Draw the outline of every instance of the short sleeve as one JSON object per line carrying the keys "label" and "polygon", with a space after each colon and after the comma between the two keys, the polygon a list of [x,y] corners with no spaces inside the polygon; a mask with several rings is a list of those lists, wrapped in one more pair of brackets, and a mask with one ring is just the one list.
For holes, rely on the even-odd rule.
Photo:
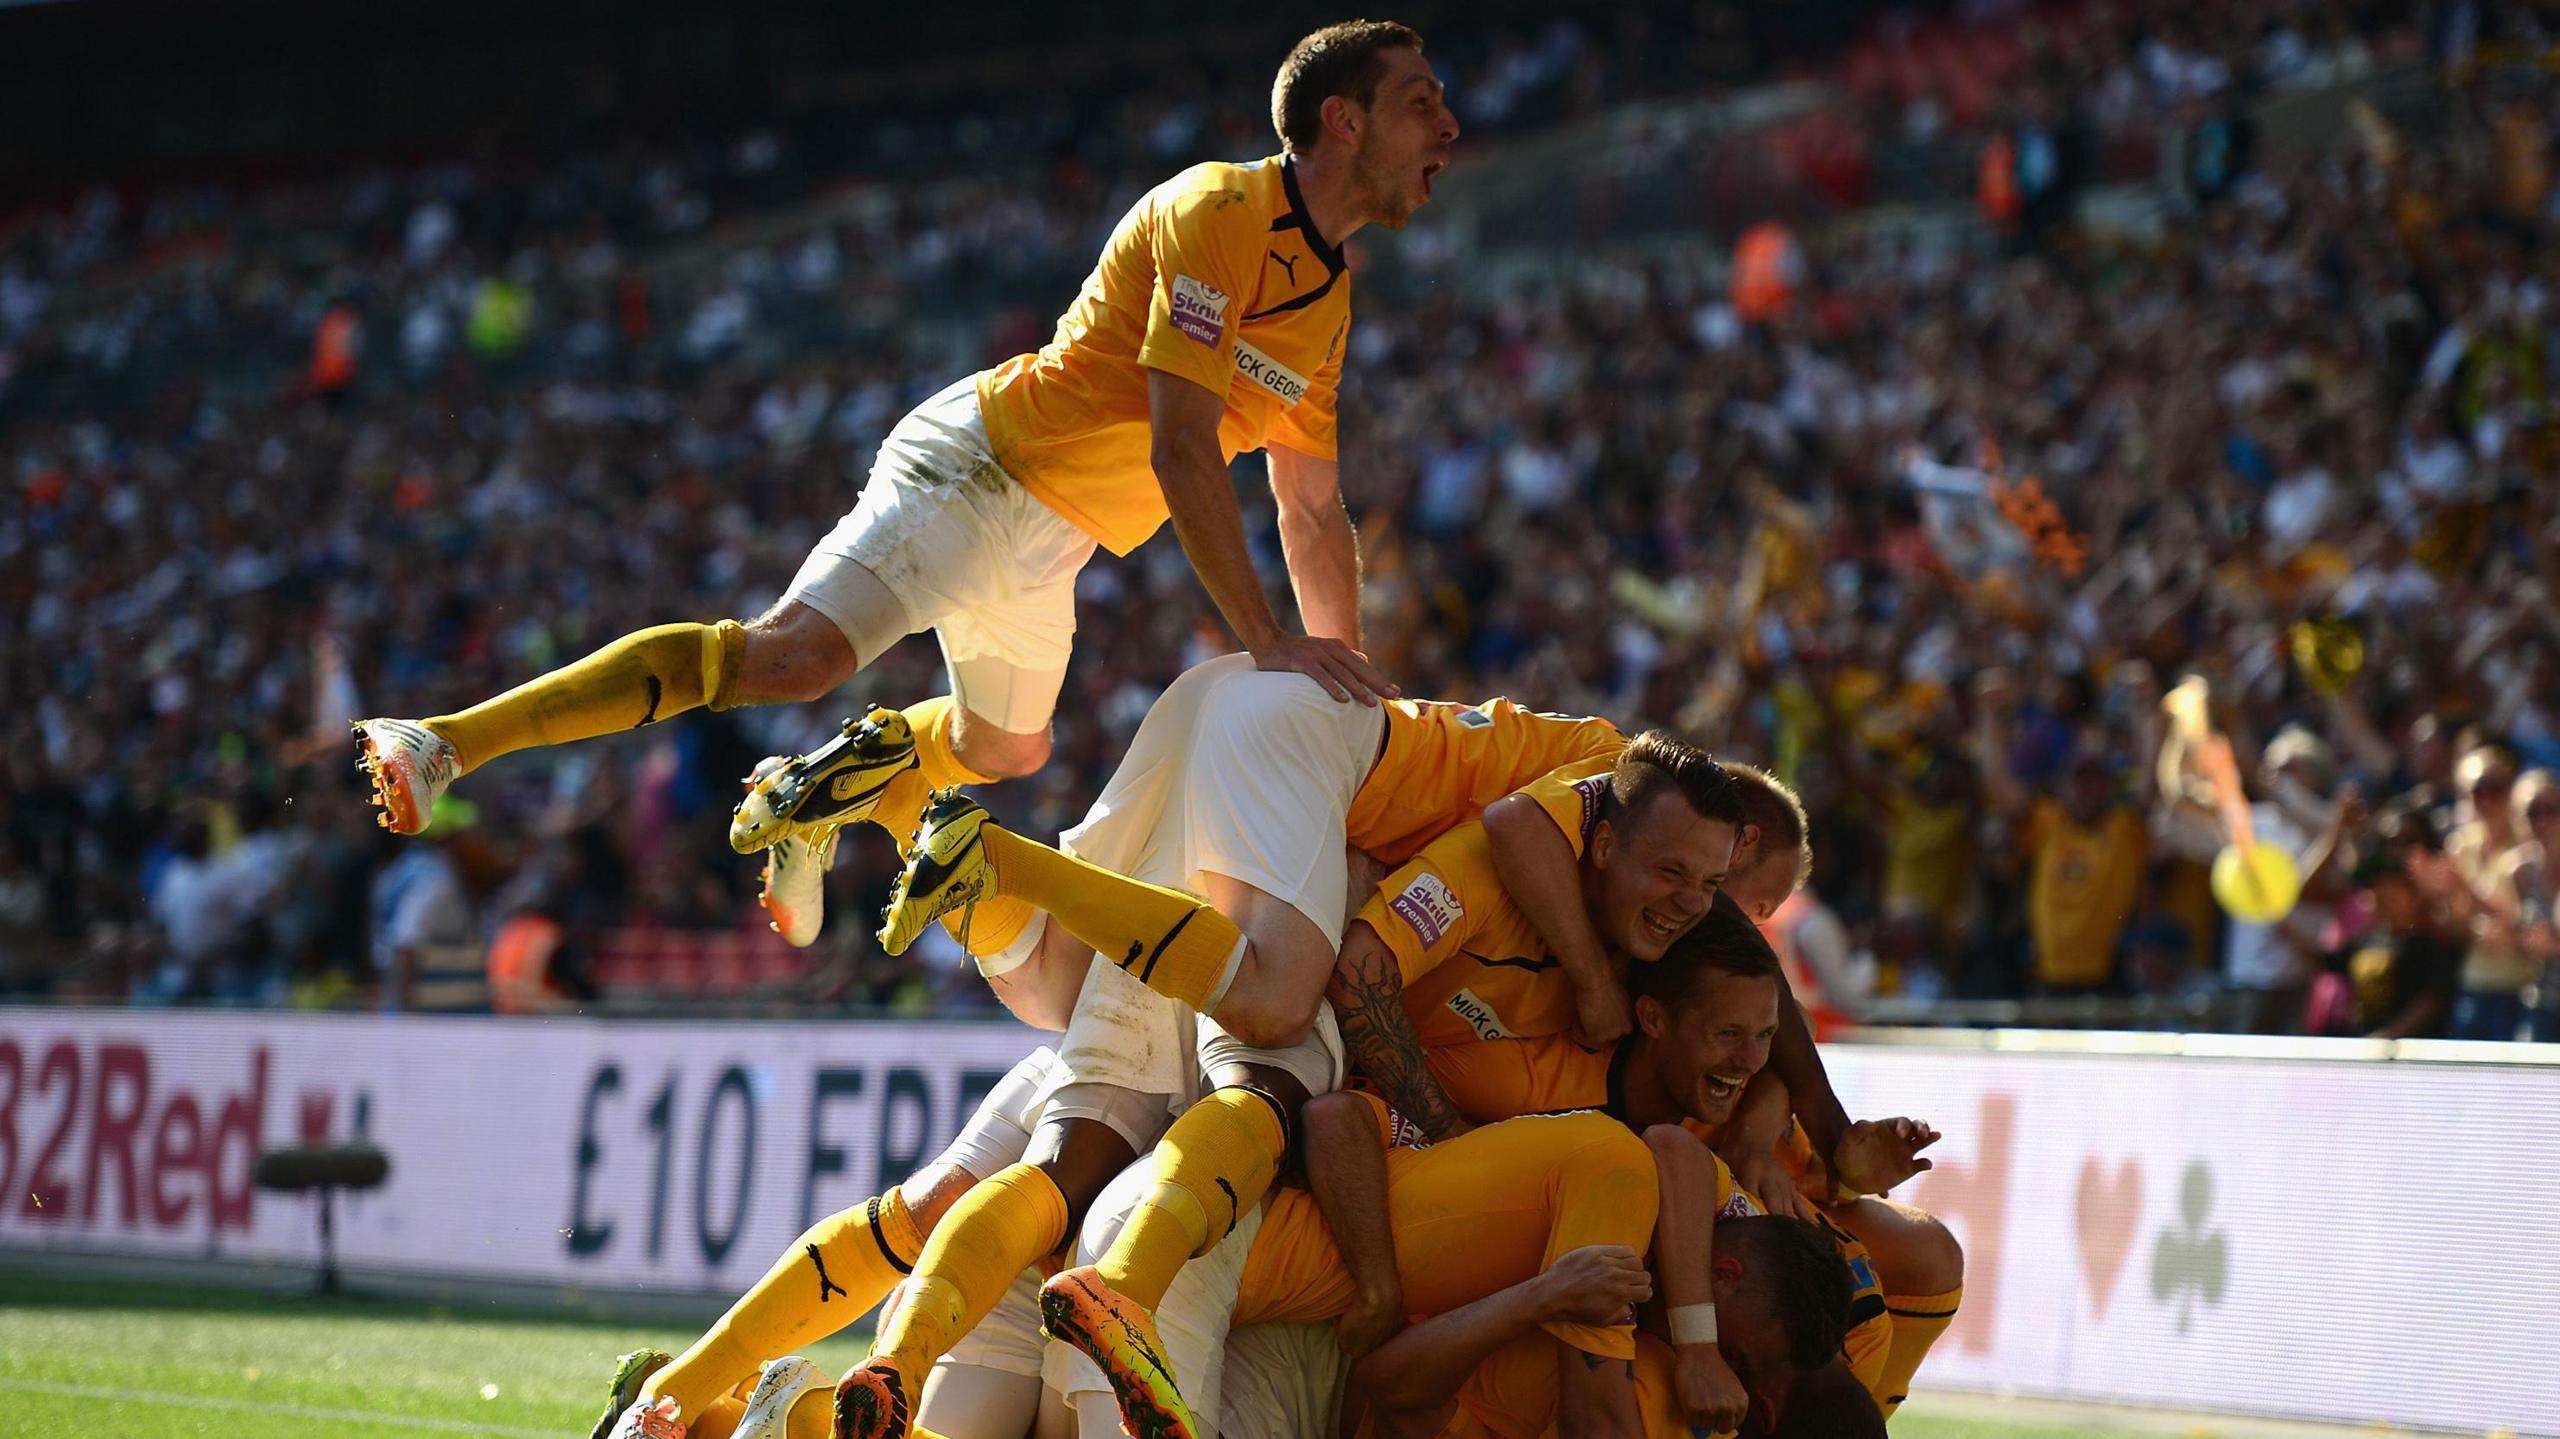
{"label": "short sleeve", "polygon": [[1462,948],[1484,923],[1500,884],[1492,869],[1489,845],[1480,822],[1472,822],[1438,839],[1381,883],[1357,916],[1372,928],[1395,956],[1405,984],[1411,985]]}
{"label": "short sleeve", "polygon": [[1143,366],[1187,378],[1224,397],[1230,384],[1234,366],[1233,345],[1261,257],[1264,230],[1243,190],[1213,188],[1168,195],[1157,201],[1146,221],[1155,277],[1146,331],[1137,356]]}
{"label": "short sleeve", "polygon": [[1531,782],[1520,791],[1543,809],[1566,837],[1577,858],[1582,854],[1597,819],[1616,763],[1615,750],[1563,766]]}

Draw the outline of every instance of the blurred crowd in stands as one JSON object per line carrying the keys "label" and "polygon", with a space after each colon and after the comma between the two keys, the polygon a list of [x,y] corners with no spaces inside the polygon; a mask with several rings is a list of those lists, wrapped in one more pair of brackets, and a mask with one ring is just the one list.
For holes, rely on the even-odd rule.
{"label": "blurred crowd in stands", "polygon": [[[1789,141],[1830,211],[1741,237],[1619,253],[1597,234],[1567,261],[1498,267],[1431,230],[1369,237],[1343,392],[1344,479],[1367,555],[1367,647],[1410,695],[1523,702],[1681,728],[1798,784],[1814,820],[1812,881],[1771,925],[1806,989],[1837,1013],[1916,1016],[2018,997],[2141,1001],[2139,1022],[2402,1036],[2559,1034],[2560,436],[2549,410],[2560,320],[2549,37],[2504,7],[2261,0],[2236,5],[1968,6],[1954,18],[1885,22],[1802,72],[1835,94]],[[377,833],[344,734],[349,717],[455,709],[648,621],[755,613],[856,495],[876,440],[906,407],[965,370],[1038,344],[1121,208],[1185,159],[1268,152],[1253,83],[1119,84],[1013,109],[977,93],[820,145],[785,123],[686,148],[352,174],[328,185],[99,191],[0,221],[0,866],[0,994],[321,1005],[442,1002],[382,976],[487,971],[501,1009],[647,997],[926,1007],[985,1003],[964,959],[933,943],[890,961],[868,939],[895,857],[876,830],[842,847],[827,937],[803,954],[762,933],[753,868],[723,842],[739,779],[763,753],[805,747],[859,708],[944,687],[930,640],[904,644],[828,705],[727,713],[490,766],[423,843]],[[999,815],[1038,834],[1073,824],[1170,676],[1230,644],[1169,535],[1082,578],[1078,649],[1047,770],[988,792]],[[1499,164],[1505,140],[1679,87],[1625,23],[1433,39],[1479,164]],[[2277,926],[2231,922],[2208,893],[2212,808],[2160,764],[2162,691],[2201,672],[2247,773],[2257,832],[2299,856],[2305,901]],[[2391,72],[2423,77],[2423,114],[2346,104],[2321,145],[2261,143],[2264,106]],[[1955,235],[1871,222],[1881,201],[1954,209]],[[2081,223],[2100,184],[2139,193],[2147,223]],[[1248,459],[1240,491],[1276,582],[1268,500]],[[1203,59],[1203,77],[1268,69],[1260,45]],[[1711,5],[1674,51],[1717,54]]]}

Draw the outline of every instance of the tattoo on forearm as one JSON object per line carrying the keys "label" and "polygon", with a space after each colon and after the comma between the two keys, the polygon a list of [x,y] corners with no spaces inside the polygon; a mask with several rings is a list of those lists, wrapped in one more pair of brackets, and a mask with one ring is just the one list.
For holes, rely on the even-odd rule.
{"label": "tattoo on forearm", "polygon": [[1586,1370],[1597,1371],[1613,1363],[1620,1365],[1625,1376],[1631,1380],[1633,1376],[1632,1360],[1614,1360],[1606,1356],[1583,1350],[1575,1350],[1580,1357]]}
{"label": "tattoo on forearm", "polygon": [[1464,1122],[1428,1065],[1424,1050],[1402,1005],[1402,987],[1391,956],[1372,954],[1337,969],[1334,998],[1345,1047],[1355,1070],[1366,1076],[1394,1108],[1436,1140],[1453,1136]]}

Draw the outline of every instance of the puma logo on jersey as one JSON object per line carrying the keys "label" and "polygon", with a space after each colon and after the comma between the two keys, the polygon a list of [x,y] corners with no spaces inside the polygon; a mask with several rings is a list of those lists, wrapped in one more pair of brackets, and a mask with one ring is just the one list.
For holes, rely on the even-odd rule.
{"label": "puma logo on jersey", "polygon": [[1508,1039],[1518,1037],[1502,1023],[1491,1005],[1462,988],[1446,1001],[1446,1007],[1468,1025],[1482,1040]]}
{"label": "puma logo on jersey", "polygon": [[1297,258],[1284,256],[1275,250],[1268,252],[1270,258],[1281,266],[1287,274],[1291,285],[1295,287],[1296,281],[1294,267],[1297,262]]}

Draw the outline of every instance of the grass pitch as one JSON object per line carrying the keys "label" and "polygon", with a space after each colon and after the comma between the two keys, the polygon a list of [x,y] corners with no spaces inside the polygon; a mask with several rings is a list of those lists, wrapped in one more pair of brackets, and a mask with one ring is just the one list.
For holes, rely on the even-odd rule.
{"label": "grass pitch", "polygon": [[[645,1343],[676,1350],[693,1336],[681,1323],[561,1317],[498,1308],[361,1299],[295,1299],[254,1291],[0,1272],[0,1436],[82,1436],[86,1439],[416,1439],[420,1435],[584,1436],[593,1422],[617,1354]],[[2076,1439],[2095,1425],[2020,1423],[1968,1415],[1908,1414],[1894,1424],[1895,1439]],[[863,1335],[855,1331],[819,1344],[810,1356],[832,1374],[859,1360]]]}

